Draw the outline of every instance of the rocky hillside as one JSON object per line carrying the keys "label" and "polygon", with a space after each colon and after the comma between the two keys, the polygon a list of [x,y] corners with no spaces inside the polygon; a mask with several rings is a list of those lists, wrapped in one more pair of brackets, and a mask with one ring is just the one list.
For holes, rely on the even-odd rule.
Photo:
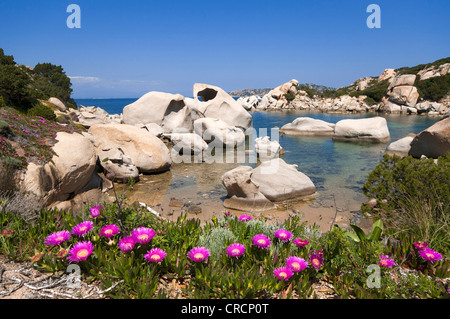
{"label": "rocky hillside", "polygon": [[[232,96],[235,97],[241,97],[258,96],[262,96],[270,92],[274,88],[267,88],[263,89],[250,89],[236,90],[228,93]],[[305,83],[298,86],[303,87],[306,89],[310,89],[314,90],[318,92],[322,92],[326,90],[334,90],[334,88],[329,87],[321,85],[319,85],[311,83]]]}
{"label": "rocky hillside", "polygon": [[398,113],[438,115],[445,115],[449,112],[450,74],[450,57],[435,61],[431,63],[418,65],[413,67],[404,67],[396,69],[385,69],[381,75],[376,77],[366,77],[358,79],[348,86],[337,89],[325,89],[321,91],[301,85],[296,80],[292,80],[279,86],[266,94],[255,103],[255,97],[240,98],[240,102],[247,109],[313,109],[324,112],[375,112]]}

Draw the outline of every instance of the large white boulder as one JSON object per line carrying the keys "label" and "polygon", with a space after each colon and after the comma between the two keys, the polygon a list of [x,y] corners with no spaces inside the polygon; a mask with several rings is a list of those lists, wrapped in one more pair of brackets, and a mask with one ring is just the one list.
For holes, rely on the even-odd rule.
{"label": "large white boulder", "polygon": [[49,102],[57,107],[58,110],[62,112],[65,112],[67,109],[65,105],[62,101],[55,97],[52,97],[48,99],[48,103]]}
{"label": "large white boulder", "polygon": [[412,134],[412,133],[388,145],[386,149],[385,153],[391,155],[396,155],[401,157],[405,157],[408,156],[409,151],[411,147],[411,143],[415,137],[415,134]]}
{"label": "large white boulder", "polygon": [[245,142],[245,135],[242,129],[233,126],[219,119],[211,118],[202,118],[194,121],[194,132],[198,135],[208,144],[217,147],[235,147],[240,145]]}
{"label": "large white boulder", "polygon": [[370,117],[372,118],[354,119],[348,119],[342,120],[336,123],[335,128],[335,132],[332,139],[339,140],[359,141],[378,142],[388,142],[390,139],[390,135],[386,119],[382,117]]}
{"label": "large white boulder", "polygon": [[255,184],[259,186],[259,191],[268,199],[272,201],[280,201],[304,197],[314,194],[316,190],[315,186],[309,177],[297,170],[298,166],[288,164],[283,160],[279,158],[274,159],[262,162],[257,168],[253,169],[253,173],[251,179]]}
{"label": "large white boulder", "polygon": [[187,105],[183,96],[179,94],[173,94],[153,91],[146,94],[136,101],[135,102],[124,107],[123,112],[123,123],[125,124],[134,125],[154,123],[161,126],[165,133],[170,133],[182,130],[187,131],[192,131],[192,125],[191,110]]}
{"label": "large white boulder", "polygon": [[103,152],[107,152],[113,149],[121,149],[126,157],[131,159],[133,164],[137,167],[140,173],[155,173],[165,171],[169,169],[172,163],[169,149],[166,146],[161,140],[147,131],[131,125],[121,124],[98,124],[93,126],[89,129],[89,133],[93,136],[95,142],[94,145],[96,150],[100,157],[102,157]]}
{"label": "large white boulder", "polygon": [[237,102],[234,98],[222,89],[216,86],[206,84],[196,83],[193,88],[194,100],[188,102],[195,113],[199,114],[203,117],[210,118],[219,119],[230,125],[246,130],[252,126],[252,117],[244,108],[241,104]]}
{"label": "large white boulder", "polygon": [[26,192],[31,192],[43,199],[46,205],[50,204],[57,201],[63,201],[82,190],[90,180],[95,170],[97,160],[97,156],[94,148],[90,140],[82,135],[77,133],[72,133],[58,132],[56,138],[56,142],[52,149],[56,154],[52,157],[52,161],[44,165],[37,165],[30,162],[21,185],[21,189]]}
{"label": "large white boulder", "polygon": [[265,136],[263,137],[259,137],[255,139],[255,151],[261,160],[273,159],[274,158],[278,157],[285,152],[284,151],[284,150],[281,146],[278,141],[275,140],[271,141],[269,136]]}
{"label": "large white boulder", "polygon": [[292,123],[288,123],[280,128],[280,132],[284,133],[288,135],[330,135],[334,134],[334,130],[335,124],[329,123],[325,121],[317,119],[306,117],[300,117],[295,119]]}
{"label": "large white boulder", "polygon": [[259,191],[259,187],[252,180],[253,169],[249,166],[240,166],[225,173],[222,177],[222,183],[227,191],[227,197],[224,201],[225,208],[247,211],[258,211],[267,210],[275,208],[275,205],[270,201]]}
{"label": "large white boulder", "polygon": [[179,153],[185,155],[189,154],[193,155],[197,155],[201,154],[208,149],[208,144],[202,139],[200,135],[193,133],[175,133],[168,135],[164,135],[169,137],[172,143],[174,150]]}

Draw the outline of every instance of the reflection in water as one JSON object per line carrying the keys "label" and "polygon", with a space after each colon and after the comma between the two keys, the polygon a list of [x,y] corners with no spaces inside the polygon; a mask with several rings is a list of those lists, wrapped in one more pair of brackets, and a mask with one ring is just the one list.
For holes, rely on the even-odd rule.
{"label": "reflection in water", "polygon": [[[298,164],[298,170],[309,176],[316,186],[317,192],[313,199],[280,204],[277,210],[257,214],[281,221],[291,214],[300,214],[309,224],[316,223],[325,231],[335,222],[345,227],[352,223],[357,223],[364,228],[364,221],[358,213],[362,202],[366,200],[361,189],[366,180],[367,175],[379,162],[387,144],[377,144],[333,141],[330,136],[292,136],[284,135],[277,139],[286,152],[281,158],[289,164]],[[141,176],[141,180],[127,195],[131,202],[137,200],[150,206],[167,218],[175,219],[183,211],[187,211],[189,206],[200,206],[201,214],[198,209],[192,210],[194,216],[206,221],[215,215],[221,215],[226,211],[223,206],[223,201],[227,194],[221,182],[221,178],[224,173],[240,165],[247,165],[255,167],[252,141],[258,136],[253,136],[246,143],[246,149],[245,164],[235,162],[227,163],[174,163],[170,171],[162,174]],[[376,116],[372,114],[346,115],[288,111],[290,112],[253,112],[253,125],[257,132],[268,132],[262,135],[271,135],[271,128],[280,127],[300,116],[309,116],[333,123],[346,118],[358,118]],[[435,123],[439,119],[430,117],[399,115],[384,115],[388,122],[392,142],[410,133],[418,133]],[[238,215],[244,212],[233,212]]]}

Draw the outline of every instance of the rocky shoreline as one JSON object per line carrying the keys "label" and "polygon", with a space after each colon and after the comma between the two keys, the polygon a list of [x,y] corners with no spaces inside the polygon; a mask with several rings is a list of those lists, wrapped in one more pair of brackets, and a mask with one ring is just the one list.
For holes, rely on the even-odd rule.
{"label": "rocky shoreline", "polygon": [[[413,114],[435,116],[444,116],[450,113],[450,95],[446,95],[439,101],[432,101],[421,99],[417,88],[415,84],[417,80],[425,80],[450,74],[450,63],[446,63],[436,67],[431,67],[423,69],[416,74],[403,74],[393,69],[387,69],[378,77],[367,77],[358,79],[348,87],[349,93],[336,97],[321,97],[317,95],[312,96],[305,91],[300,89],[299,82],[294,79],[279,86],[262,96],[257,95],[241,97],[237,100],[246,110],[251,111],[263,110],[267,111],[288,110],[311,110],[326,113],[366,113]],[[378,86],[385,81],[387,87],[379,103],[371,100],[365,95],[358,94],[368,88]]]}
{"label": "rocky shoreline", "polygon": [[[237,152],[244,147],[248,135],[251,139],[252,121],[251,111],[268,110],[318,110],[322,112],[382,112],[397,109],[394,105],[400,106],[399,110],[414,114],[438,115],[445,117],[436,126],[416,136],[409,136],[388,146],[386,152],[392,154],[437,157],[449,150],[449,131],[448,104],[433,105],[424,112],[420,111],[424,102],[417,103],[418,96],[413,86],[415,75],[396,75],[386,71],[380,77],[391,81],[383,103],[376,105],[367,104],[364,96],[355,97],[343,96],[332,100],[312,98],[305,92],[298,89],[298,81],[292,80],[271,91],[259,100],[256,96],[236,100],[218,86],[196,83],[193,88],[194,98],[187,98],[181,95],[158,92],[149,92],[133,103],[124,107],[122,114],[109,114],[103,109],[92,106],[81,106],[78,110],[66,108],[62,102],[53,98],[47,102],[57,106],[55,112],[60,123],[73,123],[84,128],[83,133],[58,133],[54,147],[55,155],[51,162],[41,165],[31,163],[20,178],[21,190],[32,193],[41,198],[47,207],[62,209],[81,209],[85,203],[113,200],[108,194],[114,182],[125,183],[131,178],[137,182],[143,175],[164,173],[182,161],[206,162],[223,160],[228,151]],[[223,207],[238,210],[266,211],[276,208],[277,203],[312,196],[316,190],[311,180],[294,166],[286,163],[279,157],[284,151],[279,144],[266,136],[254,140],[254,149],[244,150],[245,154],[254,153],[261,163],[257,168],[242,166],[235,167],[223,175],[222,183],[228,192]],[[328,135],[335,140],[389,143],[390,136],[386,121],[382,116],[369,118],[342,120],[335,124],[304,117],[300,117],[280,128],[281,134],[310,135]],[[277,167],[273,173],[260,173],[266,167]],[[413,107],[417,112],[409,112]],[[406,96],[403,91],[411,92]],[[362,82],[357,83],[363,88]]]}

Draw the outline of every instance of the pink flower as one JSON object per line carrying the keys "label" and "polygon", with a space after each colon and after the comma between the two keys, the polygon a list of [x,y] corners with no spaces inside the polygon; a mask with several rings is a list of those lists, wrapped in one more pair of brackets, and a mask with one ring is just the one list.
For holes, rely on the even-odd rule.
{"label": "pink flower", "polygon": [[83,236],[93,228],[93,223],[90,221],[86,221],[77,225],[72,228],[72,234],[75,235],[79,236]]}
{"label": "pink flower", "polygon": [[85,260],[92,254],[94,247],[92,243],[90,242],[79,242],[69,251],[69,255],[67,258],[69,261],[78,263],[80,261]]}
{"label": "pink flower", "polygon": [[307,262],[302,258],[294,256],[292,257],[288,257],[286,260],[287,267],[288,267],[294,272],[299,272],[307,268],[308,266],[308,262]]}
{"label": "pink flower", "polygon": [[130,236],[129,236],[121,239],[118,243],[118,245],[121,251],[125,253],[132,251],[134,248],[136,243],[135,242],[134,238]]}
{"label": "pink flower", "polygon": [[293,236],[291,232],[283,229],[277,229],[279,230],[275,231],[274,236],[280,239],[284,242],[288,242],[292,237]]}
{"label": "pink flower", "polygon": [[141,244],[145,244],[151,241],[152,239],[156,234],[154,230],[150,228],[142,227],[140,227],[132,231],[132,237],[134,238],[135,242]]}
{"label": "pink flower", "polygon": [[273,272],[275,277],[278,279],[288,281],[288,279],[292,277],[293,276],[293,272],[290,268],[286,267],[279,267],[281,268],[276,268]]}
{"label": "pink flower", "polygon": [[243,222],[252,220],[252,217],[249,215],[240,215],[238,218],[239,221],[243,221]]}
{"label": "pink flower", "polygon": [[100,231],[100,235],[105,237],[110,238],[112,237],[120,232],[120,230],[119,226],[118,226],[114,224],[110,225],[107,225],[103,227],[102,228]]}
{"label": "pink flower", "polygon": [[243,255],[246,249],[245,246],[239,243],[235,243],[227,247],[227,253],[229,257],[234,257],[238,258],[239,256]]}
{"label": "pink flower", "polygon": [[92,217],[95,218],[99,216],[104,209],[103,205],[98,205],[100,206],[95,206],[91,208],[90,209],[89,211]]}
{"label": "pink flower", "polygon": [[429,262],[433,263],[442,259],[442,255],[440,253],[429,248],[425,248],[419,251],[419,253],[420,257],[424,260],[427,261],[431,261]]}
{"label": "pink flower", "polygon": [[386,268],[391,268],[396,265],[395,261],[392,259],[390,259],[388,255],[380,255],[379,265]]}
{"label": "pink flower", "polygon": [[300,238],[297,238],[293,240],[293,242],[296,246],[301,247],[303,247],[309,244],[309,241],[308,240],[304,240]]}
{"label": "pink flower", "polygon": [[154,248],[149,251],[148,250],[146,255],[144,255],[144,260],[145,258],[148,262],[152,262],[156,263],[159,262],[166,257],[167,253],[163,250],[158,248]]}
{"label": "pink flower", "polygon": [[271,240],[265,235],[263,234],[260,234],[256,235],[252,238],[253,244],[254,245],[258,247],[263,249],[267,249],[271,244]]}
{"label": "pink flower", "polygon": [[63,242],[69,240],[71,236],[70,232],[66,231],[59,231],[48,236],[44,242],[46,245],[50,245],[55,246],[59,245]]}
{"label": "pink flower", "polygon": [[416,249],[421,250],[428,247],[428,244],[424,242],[419,242],[421,241],[413,243],[413,245],[414,245]]}
{"label": "pink flower", "polygon": [[196,262],[201,262],[207,260],[210,255],[210,253],[208,249],[204,247],[195,247],[188,252],[187,257],[193,261]]}
{"label": "pink flower", "polygon": [[312,266],[313,266],[315,270],[319,270],[322,267],[323,263],[323,252],[321,251],[314,251],[314,253],[310,255],[310,262]]}

